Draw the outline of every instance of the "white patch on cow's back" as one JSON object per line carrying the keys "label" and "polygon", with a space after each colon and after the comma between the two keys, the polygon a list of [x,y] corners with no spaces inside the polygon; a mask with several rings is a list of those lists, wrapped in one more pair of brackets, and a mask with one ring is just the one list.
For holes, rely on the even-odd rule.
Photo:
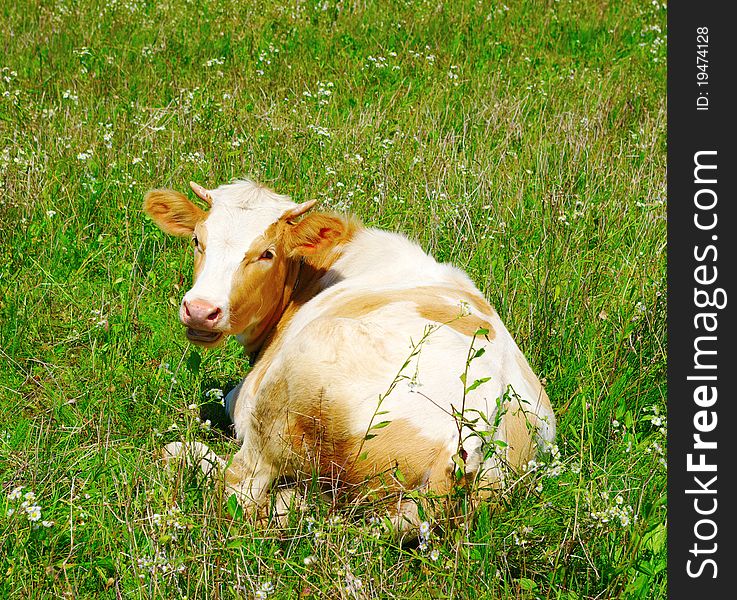
{"label": "white patch on cow's back", "polygon": [[370,280],[379,282],[382,288],[393,282],[420,282],[424,280],[435,282],[440,274],[441,265],[428,255],[415,243],[402,234],[374,229],[365,229],[357,233],[338,261],[333,265],[333,269],[340,278],[352,278],[351,288],[355,286],[357,277],[361,282]]}
{"label": "white patch on cow's back", "polygon": [[[321,281],[324,290],[297,312],[284,335],[285,344],[289,342],[301,329],[313,320],[330,311],[338,301],[343,301],[348,297],[359,297],[363,295],[411,289],[426,286],[444,286],[475,294],[483,299],[470,279],[463,271],[451,265],[439,263],[423,251],[420,246],[402,234],[375,229],[365,229],[358,232],[349,245],[343,248],[341,255]],[[463,309],[488,319],[472,308],[460,304],[461,299],[439,293],[438,298],[447,299],[449,305],[459,305],[459,314]],[[414,307],[409,301],[407,307]],[[400,324],[400,331],[404,329]]]}

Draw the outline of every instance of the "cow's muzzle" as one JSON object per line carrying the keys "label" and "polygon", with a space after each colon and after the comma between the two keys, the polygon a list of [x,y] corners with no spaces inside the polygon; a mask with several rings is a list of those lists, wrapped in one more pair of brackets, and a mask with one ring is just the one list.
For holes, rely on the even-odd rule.
{"label": "cow's muzzle", "polygon": [[203,345],[211,345],[217,343],[224,336],[223,332],[198,330],[188,327],[186,331],[186,336],[191,342]]}
{"label": "cow's muzzle", "polygon": [[180,307],[180,320],[187,328],[186,333],[187,337],[191,342],[202,345],[213,345],[218,342],[223,335],[223,310],[213,303],[199,299],[189,300],[185,298]]}

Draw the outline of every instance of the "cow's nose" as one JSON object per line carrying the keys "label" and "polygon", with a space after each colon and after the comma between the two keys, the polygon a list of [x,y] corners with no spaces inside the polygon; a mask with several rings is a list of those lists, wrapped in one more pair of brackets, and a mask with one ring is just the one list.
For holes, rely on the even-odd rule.
{"label": "cow's nose", "polygon": [[222,315],[222,309],[209,302],[201,300],[193,300],[189,301],[185,300],[183,303],[182,320],[187,326],[197,329],[212,329],[217,325]]}

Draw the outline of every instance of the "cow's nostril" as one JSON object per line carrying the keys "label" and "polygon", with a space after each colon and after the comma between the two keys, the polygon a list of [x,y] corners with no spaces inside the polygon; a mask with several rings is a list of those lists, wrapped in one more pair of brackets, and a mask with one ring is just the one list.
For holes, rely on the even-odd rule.
{"label": "cow's nostril", "polygon": [[223,310],[213,303],[207,301],[194,299],[182,302],[181,317],[184,324],[195,329],[208,330],[217,326],[222,318]]}

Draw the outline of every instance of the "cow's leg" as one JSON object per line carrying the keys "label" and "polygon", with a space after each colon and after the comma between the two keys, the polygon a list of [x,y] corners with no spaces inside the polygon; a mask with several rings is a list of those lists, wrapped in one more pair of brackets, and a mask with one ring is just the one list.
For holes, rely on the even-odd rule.
{"label": "cow's leg", "polygon": [[[190,467],[199,467],[203,474],[212,479],[224,479],[226,494],[235,494],[239,503],[247,514],[252,515],[267,516],[269,505],[269,490],[276,476],[276,470],[253,453],[244,447],[235,455],[230,463],[215,454],[203,442],[172,442],[163,447],[162,458],[172,468],[178,462],[183,461]],[[293,503],[297,492],[292,488],[284,488],[277,491],[275,499],[273,516],[279,524],[285,523],[290,507]]]}
{"label": "cow's leg", "polygon": [[400,496],[399,500],[392,504],[389,510],[389,519],[393,529],[393,534],[401,541],[407,542],[416,539],[418,535],[422,521],[420,517],[418,505],[414,500],[404,498]]}
{"label": "cow's leg", "polygon": [[[495,457],[483,462],[483,446],[481,437],[468,436],[464,442],[465,462],[463,474],[456,475],[458,465],[451,459],[455,454],[455,448],[448,446],[438,457],[428,470],[428,478],[412,497],[401,494],[389,507],[389,517],[395,536],[404,543],[428,536],[422,530],[440,522],[448,524],[460,522],[473,512],[480,502],[487,502],[497,496],[503,487],[505,475],[508,468],[504,456]],[[466,489],[464,494],[456,495],[458,488]]]}
{"label": "cow's leg", "polygon": [[235,495],[239,503],[246,513],[253,515],[263,515],[268,512],[269,504],[269,492],[273,483],[278,475],[278,467],[268,460],[264,454],[253,449],[246,441],[224,470],[224,480],[226,493]]}
{"label": "cow's leg", "polygon": [[162,457],[167,464],[171,466],[177,461],[184,460],[188,466],[198,466],[206,476],[210,477],[221,474],[225,468],[226,462],[209,449],[205,444],[198,442],[173,442],[168,444],[163,448]]}
{"label": "cow's leg", "polygon": [[452,450],[449,446],[444,452],[440,452],[435,461],[429,467],[427,471],[427,479],[412,494],[400,493],[389,507],[389,519],[393,528],[394,535],[404,543],[410,542],[419,538],[427,537],[428,531],[422,532],[427,526],[431,527],[441,519],[453,518],[453,507],[450,499],[456,479],[454,475],[454,464],[452,460]]}
{"label": "cow's leg", "polygon": [[286,487],[280,487],[276,492],[271,510],[270,517],[277,526],[277,527],[284,528],[288,526],[290,512],[295,509],[302,511],[306,509],[303,496],[296,485],[290,485]]}

